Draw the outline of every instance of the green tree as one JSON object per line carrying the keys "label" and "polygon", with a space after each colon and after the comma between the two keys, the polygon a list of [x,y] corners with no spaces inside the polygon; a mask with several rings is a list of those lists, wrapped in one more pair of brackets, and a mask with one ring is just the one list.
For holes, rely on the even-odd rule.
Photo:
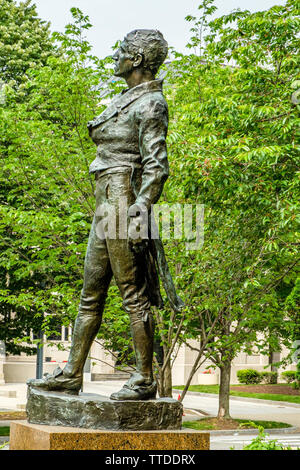
{"label": "green tree", "polygon": [[[205,49],[200,58],[196,55],[184,56],[179,53],[168,78],[173,85],[169,90],[170,118],[169,152],[171,157],[171,176],[166,197],[171,200],[175,193],[185,202],[205,204],[205,241],[201,250],[189,256],[188,269],[183,275],[187,284],[197,286],[196,294],[190,303],[198,320],[198,333],[202,340],[206,340],[207,331],[214,325],[214,341],[209,341],[204,357],[209,357],[221,372],[219,417],[229,417],[230,364],[240,350],[250,351],[255,346],[266,353],[269,347],[280,348],[280,340],[291,346],[288,312],[284,308],[284,300],[293,287],[298,268],[297,241],[297,206],[299,198],[297,182],[297,173],[299,165],[299,150],[297,138],[299,105],[292,103],[293,84],[298,77],[297,52],[299,21],[297,3],[288,1],[286,5],[255,13],[236,11],[208,23],[209,29],[205,37]],[[199,366],[203,352],[200,347],[193,374]],[[229,60],[234,60],[234,65],[228,65]],[[208,8],[205,1],[201,8]],[[264,333],[262,341],[258,333]]]}
{"label": "green tree", "polygon": [[27,73],[28,69],[33,68],[41,64],[46,64],[48,57],[53,55],[53,44],[50,37],[49,24],[37,17],[36,6],[31,4],[31,0],[27,0],[18,4],[13,0],[0,0],[0,79],[5,83],[12,85],[20,85],[27,80]]}
{"label": "green tree", "polygon": [[[86,122],[102,109],[99,83],[109,76],[108,61],[100,61],[90,54],[90,47],[84,36],[84,31],[91,26],[88,19],[77,9],[72,9],[74,23],[67,26],[65,34],[53,34],[61,52],[48,57],[47,64],[40,64],[26,71],[27,79],[22,86],[27,99],[19,100],[19,88],[6,86],[6,102],[1,107],[1,143],[0,147],[2,167],[0,180],[1,214],[0,230],[1,234],[1,279],[0,298],[2,318],[2,337],[8,346],[13,343],[17,333],[13,322],[8,323],[4,320],[14,311],[14,318],[24,319],[25,332],[31,322],[32,328],[43,328],[47,335],[53,333],[49,320],[54,315],[60,316],[61,322],[67,324],[75,317],[82,281],[82,268],[88,232],[93,209],[93,181],[88,176],[88,163],[92,158],[94,149],[87,132]],[[12,351],[12,346],[7,348],[8,353]]]}
{"label": "green tree", "polygon": [[[25,90],[28,82],[29,70],[45,64],[48,58],[56,53],[56,49],[50,36],[49,25],[37,18],[36,7],[29,1],[18,4],[12,0],[0,0],[0,17],[1,21],[0,32],[0,113],[3,118],[0,147],[1,151],[0,199],[1,205],[9,205],[13,192],[16,196],[18,188],[13,178],[7,180],[4,168],[11,143],[11,137],[6,119],[8,114],[13,121],[13,113],[8,113],[10,106],[8,99],[9,90],[14,90],[15,100],[20,101],[26,99]],[[28,316],[22,305],[15,305],[14,315],[5,299],[0,305],[1,320],[0,325],[0,335],[1,339],[5,338],[7,351],[14,354],[23,351],[32,354],[36,349],[24,344],[15,344],[14,338],[22,337],[31,329],[38,331],[40,327],[40,321]],[[10,276],[9,266],[4,266],[6,256],[2,256],[0,270],[0,284],[3,291],[17,292],[20,287],[20,281],[14,276]],[[13,224],[9,231],[15,230]],[[26,289],[26,280],[22,285]]]}

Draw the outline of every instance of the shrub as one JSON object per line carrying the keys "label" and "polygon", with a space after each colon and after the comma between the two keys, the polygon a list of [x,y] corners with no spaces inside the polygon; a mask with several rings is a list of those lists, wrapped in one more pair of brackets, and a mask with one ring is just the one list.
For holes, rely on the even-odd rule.
{"label": "shrub", "polygon": [[279,440],[269,440],[267,439],[268,435],[264,432],[264,428],[260,426],[258,426],[258,430],[259,432],[258,436],[251,441],[250,444],[246,445],[243,449],[244,450],[292,450],[290,446],[286,446],[278,441]]}
{"label": "shrub", "polygon": [[256,384],[260,383],[262,378],[260,373],[256,370],[252,369],[243,369],[245,370],[241,370],[237,371],[237,377],[239,382],[247,385],[250,384]]}
{"label": "shrub", "polygon": [[281,373],[281,377],[289,384],[295,381],[296,379],[296,371],[285,371]]}
{"label": "shrub", "polygon": [[263,371],[265,372],[261,372],[260,375],[263,383],[268,384],[277,384],[278,378],[278,374],[277,372]]}

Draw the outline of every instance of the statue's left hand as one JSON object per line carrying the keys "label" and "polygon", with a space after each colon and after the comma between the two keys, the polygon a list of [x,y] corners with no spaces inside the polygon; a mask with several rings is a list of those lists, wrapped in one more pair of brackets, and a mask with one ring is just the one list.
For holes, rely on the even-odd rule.
{"label": "statue's left hand", "polygon": [[136,253],[140,253],[144,251],[148,244],[148,221],[147,212],[143,211],[140,207],[135,204],[129,207],[128,214],[129,218],[128,235],[128,243],[132,251]]}

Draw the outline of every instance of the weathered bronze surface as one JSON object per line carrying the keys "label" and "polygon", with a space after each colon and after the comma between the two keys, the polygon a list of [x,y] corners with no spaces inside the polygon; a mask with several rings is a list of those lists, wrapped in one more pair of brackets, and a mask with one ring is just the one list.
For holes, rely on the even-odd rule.
{"label": "weathered bronze surface", "polygon": [[[68,362],[64,370],[59,369],[42,379],[28,381],[29,385],[45,390],[78,393],[82,384],[83,368],[87,355],[100,326],[108,288],[113,275],[122,295],[124,309],[129,313],[136,358],[136,371],[118,393],[112,394],[111,400],[142,400],[155,398],[157,389],[152,370],[154,323],[150,306],[162,306],[162,300],[158,284],[160,274],[171,305],[176,311],[182,307],[182,300],[177,296],[164,254],[163,247],[160,240],[149,237],[149,230],[136,236],[136,225],[144,226],[143,213],[148,213],[152,205],[158,201],[169,172],[166,145],[166,138],[168,126],[168,107],[162,92],[162,81],[154,79],[167,54],[167,44],[160,32],[153,30],[136,30],[128,34],[113,57],[115,61],[115,75],[127,80],[128,88],[114,98],[105,111],[88,124],[89,133],[97,148],[97,156],[90,166],[90,172],[95,174],[96,184],[96,210],[89,237],[84,270],[84,282],[78,314],[73,331],[72,344]],[[114,235],[103,231],[103,208],[109,206],[107,219],[113,225],[112,214],[117,217]],[[124,206],[129,225],[125,237],[120,221],[124,212]]]}
{"label": "weathered bronze surface", "polygon": [[29,386],[26,406],[27,418],[29,423],[61,426],[67,426],[91,429],[126,430],[155,430],[180,429],[181,425],[183,406],[179,401],[169,398],[163,398],[152,400],[123,402],[110,400],[108,397],[94,394],[82,393],[77,396],[71,396],[67,394],[59,392],[47,392],[34,387]]}

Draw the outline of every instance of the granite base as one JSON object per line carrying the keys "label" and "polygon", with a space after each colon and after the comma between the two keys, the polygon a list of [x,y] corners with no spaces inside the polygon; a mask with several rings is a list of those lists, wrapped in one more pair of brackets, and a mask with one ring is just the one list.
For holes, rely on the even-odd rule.
{"label": "granite base", "polygon": [[10,433],[10,450],[122,450],[209,450],[209,433],[204,433],[200,431],[187,430],[167,431],[106,431],[58,426],[51,426],[31,424],[26,421],[12,421]]}

